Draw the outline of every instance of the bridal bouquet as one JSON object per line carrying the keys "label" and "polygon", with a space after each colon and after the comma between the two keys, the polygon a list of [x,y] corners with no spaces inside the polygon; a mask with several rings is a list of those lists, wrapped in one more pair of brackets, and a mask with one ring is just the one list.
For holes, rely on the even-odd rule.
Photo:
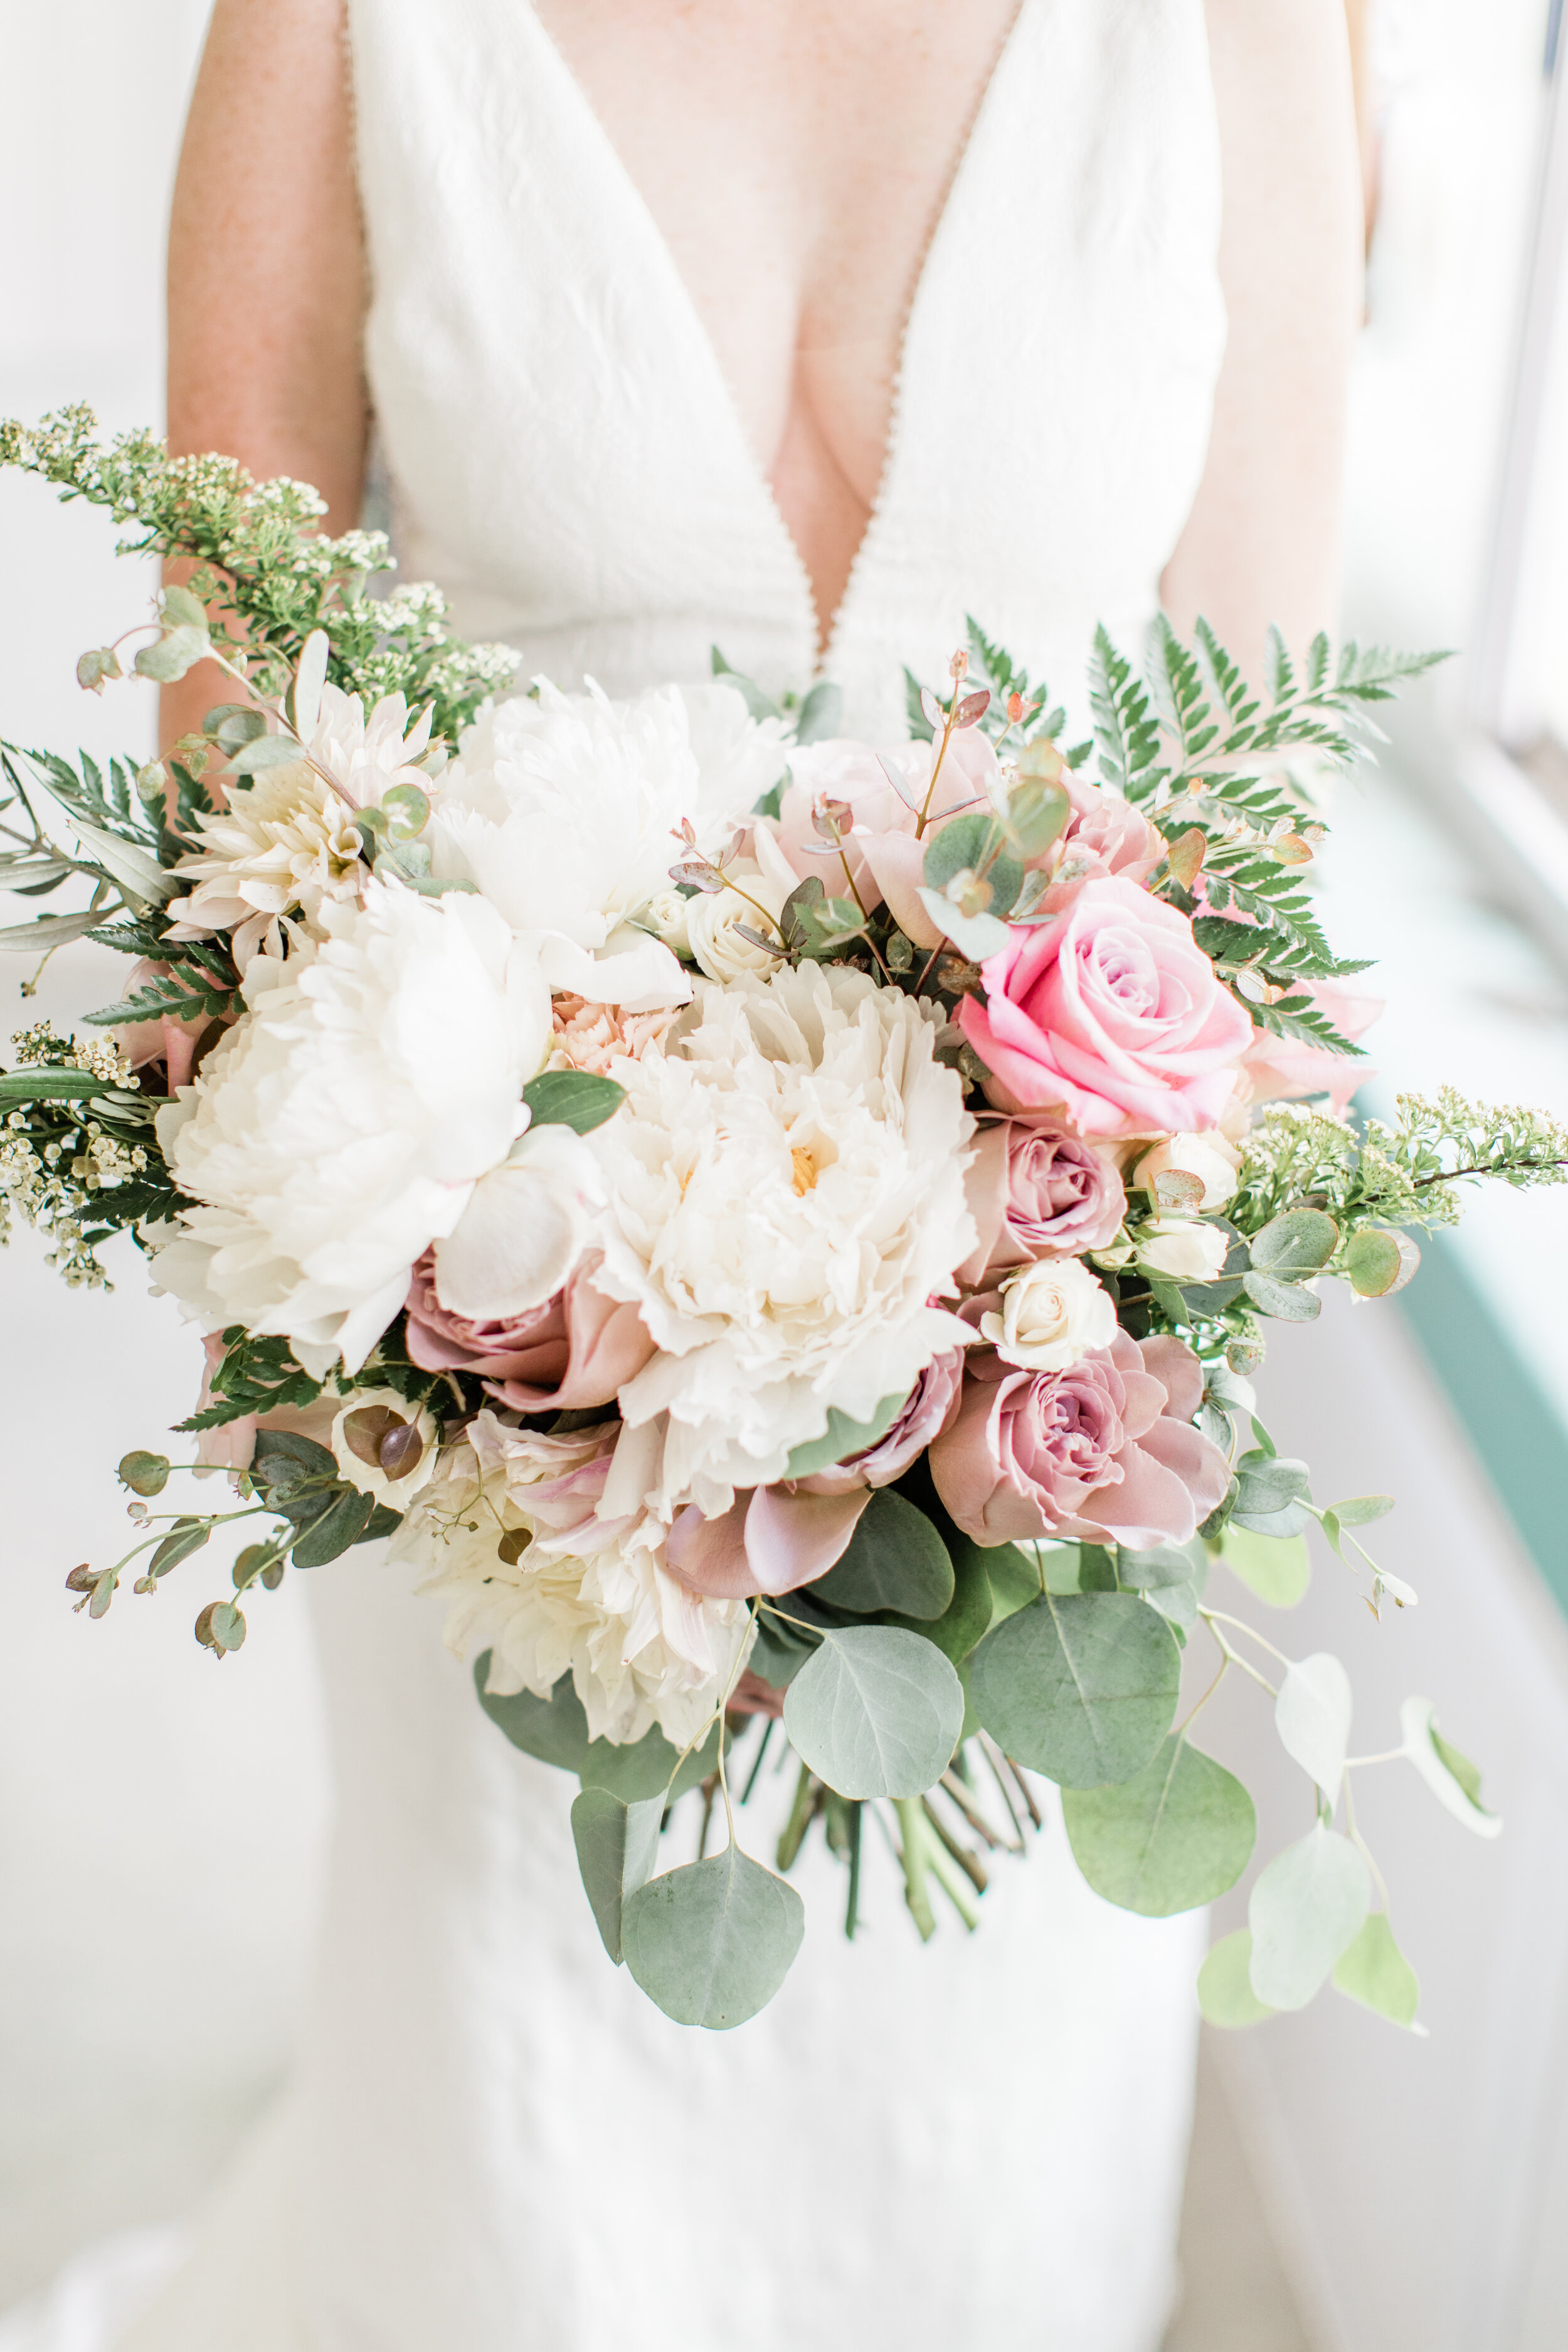
{"label": "bridal bouquet", "polygon": [[[139,1451],[120,1464],[139,1538],[127,1559],[66,1579],[95,1617],[127,1574],[147,1594],[231,1524],[250,1534],[195,1632],[220,1657],[240,1647],[257,1595],[378,1536],[417,1568],[500,1729],[580,1779],[572,1826],[605,1948],[674,2019],[732,2026],[778,1990],[804,1930],[788,1868],[814,1822],[846,1864],[854,1934],[868,1819],[888,1840],[922,1936],[939,1897],[973,1927],[990,1859],[1042,1821],[1036,1775],[1055,1782],[1078,1865],[1109,1900],[1155,1916],[1205,1903],[1236,1882],[1253,1853],[1252,1801],[1196,1741],[1205,1701],[1233,1665],[1269,1691],[1280,1738],[1316,1790],[1316,1825],[1257,1875],[1247,1929],[1215,1947],[1199,1986],[1207,2013],[1229,2024],[1305,2004],[1324,1982],[1410,2026],[1417,1994],[1352,1809],[1349,1679],[1333,1655],[1292,1659],[1211,1593],[1215,1562],[1267,1602],[1300,1592],[1310,1521],[1376,1610],[1416,1598],[1363,1549],[1387,1496],[1316,1501],[1306,1464],[1277,1451],[1250,1388],[1268,1319],[1311,1320],[1325,1276],[1384,1298],[1417,1265],[1411,1229],[1453,1220],[1461,1176],[1562,1181],[1568,1138],[1532,1114],[1405,1098],[1393,1125],[1347,1116],[1370,1004],[1322,936],[1307,881],[1319,839],[1307,770],[1344,765],[1411,659],[1315,642],[1299,673],[1277,640],[1259,695],[1202,625],[1190,647],[1160,624],[1141,669],[1101,636],[1089,682],[1094,740],[1068,746],[1066,715],[973,625],[941,691],[911,682],[909,739],[879,748],[841,738],[830,686],[777,706],[729,669],[622,701],[541,681],[510,695],[511,656],[452,642],[428,587],[366,596],[384,541],[313,537],[314,494],[133,436],[102,449],[79,410],[0,437],[0,454],[138,525],[131,545],[195,561],[126,663],[159,681],[216,659],[231,689],[163,765],[111,767],[8,750],[8,887],[86,887],[87,905],[0,933],[7,949],[90,936],[135,959],[125,993],[68,1037],[36,1025],[0,1079],[0,1196],[47,1234],[68,1282],[101,1283],[99,1244],[129,1230],[205,1340],[194,1464]],[[1398,1749],[1471,1831],[1493,1833],[1474,1769],[1412,1697]],[[797,1765],[775,1871],[742,1852],[735,1817],[776,1734]],[[235,1509],[156,1508],[173,1479],[228,1470]],[[692,1789],[701,1825],[678,1861],[658,1842]],[[1201,1636],[1215,1664],[1181,1706],[1184,1651]],[[82,656],[89,689],[121,674],[117,646]]]}

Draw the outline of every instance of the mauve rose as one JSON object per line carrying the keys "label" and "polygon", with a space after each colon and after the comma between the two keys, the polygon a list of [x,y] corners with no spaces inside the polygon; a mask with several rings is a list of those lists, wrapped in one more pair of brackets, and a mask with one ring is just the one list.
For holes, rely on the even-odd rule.
{"label": "mauve rose", "polygon": [[957,1348],[936,1357],[922,1371],[890,1427],[874,1445],[836,1465],[795,1483],[800,1491],[826,1495],[844,1494],[861,1486],[876,1488],[892,1485],[952,1421],[957,1412],[963,1380],[964,1351]]}
{"label": "mauve rose", "polygon": [[993,1354],[971,1358],[958,1415],[930,1453],[936,1492],[957,1525],[982,1545],[1051,1538],[1120,1543],[1136,1550],[1187,1542],[1226,1492],[1229,1474],[1225,1454],[1190,1423],[1203,1395],[1203,1370],[1190,1349],[1168,1335],[1136,1342],[1120,1330],[1109,1347],[1053,1375],[1010,1370]]}
{"label": "mauve rose", "polygon": [[965,1038],[994,1075],[986,1094],[1004,1108],[1058,1108],[1079,1132],[1092,1136],[1149,1135],[1216,1125],[1236,1090],[1236,1066],[1252,1040],[1252,1023],[1244,1009],[1221,985],[1184,916],[1123,878],[1085,881],[1056,920],[1037,927],[1013,926],[1008,944],[982,966],[987,1002],[966,996],[959,1015]]}
{"label": "mauve rose", "polygon": [[1107,1154],[1050,1120],[1018,1117],[985,1123],[979,1131],[965,1180],[968,1202],[981,1238],[977,1251],[957,1271],[964,1286],[984,1286],[1003,1271],[1044,1256],[1078,1255],[1110,1245],[1125,1214],[1126,1198],[1121,1173]]}
{"label": "mauve rose", "polygon": [[650,1361],[655,1347],[634,1307],[606,1298],[590,1281],[599,1257],[594,1253],[581,1260],[562,1289],[544,1304],[503,1322],[467,1318],[441,1306],[434,1286],[433,1251],[427,1250],[413,1268],[407,1299],[406,1343],[411,1360],[426,1370],[458,1370],[483,1376],[491,1395],[509,1409],[526,1413],[594,1407],[612,1402],[622,1385]]}
{"label": "mauve rose", "polygon": [[1074,869],[1084,877],[1122,877],[1137,885],[1142,883],[1165,854],[1165,842],[1131,803],[1068,770],[1060,779],[1072,808],[1056,853],[1063,869]]}

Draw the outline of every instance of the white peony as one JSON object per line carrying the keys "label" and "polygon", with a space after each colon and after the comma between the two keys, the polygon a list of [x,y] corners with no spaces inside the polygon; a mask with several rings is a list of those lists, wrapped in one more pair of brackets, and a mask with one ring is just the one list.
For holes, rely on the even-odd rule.
{"label": "white peony", "polygon": [[610,1296],[634,1303],[661,1353],[619,1393],[626,1429],[605,1506],[619,1513],[646,1506],[666,1518],[689,1499],[710,1515],[727,1508],[734,1490],[781,1477],[794,1446],[825,1433],[830,1407],[865,1422],[888,1395],[903,1396],[935,1354],[973,1339],[971,1329],[931,1301],[955,1291],[954,1270],[977,1244],[963,1181],[973,1129],[957,1074],[932,1059],[941,1011],[844,967],[805,966],[721,988],[706,983],[666,1045],[613,1066],[628,1095],[621,1112],[593,1136],[611,1195],[598,1232],[605,1255],[595,1282]]}
{"label": "white peony", "polygon": [[1162,1215],[1144,1228],[1136,1244],[1137,1262],[1177,1282],[1206,1282],[1218,1278],[1228,1253],[1228,1234],[1220,1226],[1174,1215]]}
{"label": "white peony", "polygon": [[230,929],[240,970],[264,945],[279,953],[279,918],[295,912],[314,928],[323,900],[356,895],[365,877],[353,811],[380,804],[393,785],[413,783],[428,794],[435,789],[431,774],[416,763],[428,752],[430,710],[410,724],[403,695],[382,698],[366,719],[361,698],[323,683],[311,700],[302,692],[300,723],[310,758],[262,770],[248,783],[226,782],[226,806],[195,819],[202,845],[174,869],[190,887],[186,895],[170,902],[171,937],[183,940]]}
{"label": "white peony", "polygon": [[723,686],[658,688],[628,701],[613,702],[596,688],[571,697],[541,680],[537,700],[521,697],[502,702],[464,735],[461,767],[448,781],[428,832],[436,875],[472,880],[540,958],[551,987],[636,1010],[685,1003],[691,984],[669,947],[633,923],[668,886],[669,868],[683,854],[675,829],[689,820],[705,848],[719,849],[782,768],[783,723],[752,721],[738,691]]}
{"label": "white peony", "polygon": [[429,1244],[455,1229],[480,1178],[503,1161],[526,1118],[520,1092],[542,1063],[551,1037],[548,988],[494,909],[472,895],[420,896],[397,885],[371,882],[363,901],[324,906],[325,940],[285,964],[257,957],[244,982],[249,1011],[216,1048],[191,1086],[158,1114],[158,1136],[177,1185],[202,1204],[181,1213],[176,1237],[158,1251],[157,1276],[209,1331],[239,1321],[255,1332],[288,1334],[299,1360],[320,1377],[338,1357],[354,1372],[404,1300],[411,1265]]}
{"label": "white peony", "polygon": [[1064,1258],[1030,1263],[1005,1276],[1001,1283],[1002,1308],[981,1317],[981,1336],[993,1343],[1003,1361],[1042,1373],[1064,1370],[1090,1352],[1110,1347],[1118,1328],[1115,1307],[1105,1288],[1078,1258]]}
{"label": "white peony", "polygon": [[528,1128],[500,1165],[480,1178],[452,1234],[435,1242],[435,1289],[442,1307],[479,1322],[508,1319],[547,1302],[564,1283],[591,1237],[594,1213],[604,1202],[604,1183],[597,1160],[585,1139],[562,1124]]}
{"label": "white peony", "polygon": [[447,1602],[445,1640],[459,1656],[489,1648],[487,1688],[500,1695],[528,1689],[544,1697],[569,1669],[594,1737],[635,1742],[655,1723],[678,1748],[696,1737],[721,1700],[752,1634],[744,1601],[706,1600],[672,1576],[663,1565],[663,1528],[646,1517],[618,1528],[593,1517],[614,1425],[556,1437],[509,1427],[486,1410],[443,1456],[435,1479],[392,1539],[393,1555],[412,1559],[426,1571],[420,1590]]}

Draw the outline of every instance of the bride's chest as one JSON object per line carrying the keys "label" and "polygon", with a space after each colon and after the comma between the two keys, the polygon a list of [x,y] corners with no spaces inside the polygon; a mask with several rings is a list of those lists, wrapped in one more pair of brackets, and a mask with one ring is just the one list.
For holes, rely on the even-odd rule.
{"label": "bride's chest", "polygon": [[1017,0],[539,0],[538,13],[651,213],[710,338],[757,456],[768,468],[805,409],[852,488],[868,502],[880,474],[902,331],[927,246]]}

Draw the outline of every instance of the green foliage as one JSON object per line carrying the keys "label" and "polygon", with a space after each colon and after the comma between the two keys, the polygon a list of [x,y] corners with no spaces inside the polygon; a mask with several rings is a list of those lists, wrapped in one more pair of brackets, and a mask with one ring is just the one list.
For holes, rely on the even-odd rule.
{"label": "green foliage", "polygon": [[214,1402],[175,1426],[179,1433],[209,1430],[235,1420],[286,1407],[300,1408],[313,1402],[321,1393],[323,1383],[306,1372],[293,1358],[286,1337],[249,1335],[240,1324],[226,1328],[222,1335],[225,1353],[208,1381]]}
{"label": "green foliage", "polygon": [[483,698],[510,682],[517,658],[508,647],[464,646],[447,630],[445,600],[427,583],[395,590],[381,600],[366,593],[369,580],[394,568],[384,534],[353,530],[334,541],[318,534],[325,504],[310,486],[283,478],[260,483],[235,461],[214,455],[170,458],[162,442],[146,430],[124,434],[103,445],[91,410],[79,405],[57,412],[31,428],[14,421],[0,424],[0,465],[13,465],[53,483],[64,499],[85,499],[130,526],[121,551],[195,561],[189,595],[214,619],[214,605],[234,616],[234,626],[216,619],[212,640],[218,649],[250,662],[252,680],[266,695],[282,695],[307,638],[319,627],[328,635],[330,680],[368,700],[402,691],[414,709],[434,704],[434,733],[453,739]]}
{"label": "green foliage", "polygon": [[1235,1777],[1178,1734],[1168,1737],[1143,1769],[1118,1786],[1065,1790],[1062,1809],[1072,1852],[1089,1884],[1107,1900],[1145,1916],[1163,1916],[1209,1902],[1234,1885],[1250,1858],[1256,1836],[1256,1818],[1251,1798]]}
{"label": "green foliage", "polygon": [[845,1798],[914,1797],[934,1784],[949,1764],[963,1726],[965,1702],[958,1674],[940,1648],[919,1633],[886,1625],[826,1630],[816,1652],[792,1679],[785,1697],[784,1721],[793,1747],[816,1775]]}
{"label": "green foliage", "polygon": [[1047,1591],[993,1630],[974,1654],[971,1686],[978,1718],[1010,1757],[1067,1787],[1086,1788],[1129,1780],[1152,1759],[1169,1728],[1179,1691],[1180,1653],[1169,1624],[1135,1594],[1099,1591],[1059,1597]]}
{"label": "green foliage", "polygon": [[1332,1983],[1337,1990],[1405,2029],[1414,2026],[1419,2001],[1419,1984],[1415,1974],[1394,1940],[1386,1912],[1369,1913],[1356,1937],[1333,1966]]}
{"label": "green foliage", "polygon": [[487,1650],[475,1661],[474,1681],[481,1707],[512,1744],[544,1761],[578,1775],[584,1788],[603,1790],[628,1805],[657,1797],[670,1803],[716,1769],[719,1735],[717,1725],[695,1751],[684,1759],[656,1727],[637,1742],[617,1746],[606,1739],[590,1738],[586,1716],[567,1673],[560,1678],[547,1699],[526,1691],[504,1696],[487,1689],[491,1654]]}
{"label": "green foliage", "polygon": [[1372,1877],[1360,1849],[1320,1821],[1307,1837],[1284,1850],[1267,1865],[1255,1883],[1249,1898],[1248,1919],[1252,1938],[1249,1980],[1256,1997],[1273,2010],[1297,2010],[1311,2000],[1360,1929],[1371,1902]]}
{"label": "green foliage", "polygon": [[1254,1993],[1250,1979],[1251,1930],[1244,1928],[1224,1937],[1212,1948],[1199,1971],[1197,1989],[1201,2013],[1210,2025],[1234,2030],[1259,2022],[1276,2013]]}
{"label": "green foliage", "polygon": [[629,1971],[644,1990],[677,2022],[718,2030],[740,2025],[767,2004],[784,1980],[804,1935],[804,1905],[793,1887],[740,1852],[732,1842],[724,1853],[651,1879],[626,1900],[622,1918],[622,1948]]}
{"label": "green foliage", "polygon": [[911,1503],[889,1488],[873,1493],[839,1561],[808,1588],[817,1601],[857,1614],[895,1610],[910,1620],[940,1620],[954,1600],[954,1570],[946,1547],[931,1520]]}
{"label": "green foliage", "polygon": [[522,1097],[535,1126],[561,1123],[578,1134],[589,1133],[607,1120],[625,1100],[625,1087],[606,1076],[578,1070],[559,1070],[542,1073],[524,1087]]}
{"label": "green foliage", "polygon": [[617,1966],[622,1962],[622,1920],[625,1901],[649,1879],[657,1859],[663,1801],[660,1795],[626,1804],[603,1788],[584,1788],[574,1801],[571,1811],[572,1829],[581,1875],[607,1954]]}

